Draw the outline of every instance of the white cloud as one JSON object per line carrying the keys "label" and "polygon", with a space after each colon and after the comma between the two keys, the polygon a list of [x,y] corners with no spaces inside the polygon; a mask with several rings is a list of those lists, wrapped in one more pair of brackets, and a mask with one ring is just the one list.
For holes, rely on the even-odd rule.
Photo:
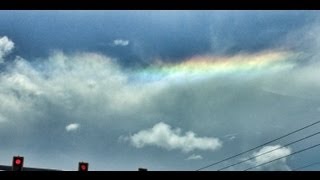
{"label": "white cloud", "polygon": [[[248,163],[251,165],[254,166],[268,162],[287,155],[291,154],[291,149],[286,147],[284,147],[282,148],[265,154],[257,157]],[[268,170],[273,171],[277,170],[284,171],[290,170],[290,168],[287,164],[287,158],[283,158],[278,160],[262,166],[256,168],[251,170],[263,170],[267,171]],[[266,146],[262,148],[257,152],[255,152],[254,151],[253,156],[256,156],[264,153],[281,147],[281,145],[274,145],[272,146]]]}
{"label": "white cloud", "polygon": [[168,150],[179,149],[185,152],[189,152],[197,149],[200,150],[215,150],[221,147],[223,145],[219,139],[210,137],[199,137],[193,132],[189,131],[182,135],[181,128],[173,129],[168,125],[162,122],[161,122],[150,128],[152,129],[142,130],[135,134],[130,137],[130,140],[133,146],[140,148],[149,145],[157,146]]}
{"label": "white cloud", "polygon": [[6,55],[10,54],[14,47],[14,43],[9,39],[8,38],[7,36],[3,36],[5,37],[0,37],[0,63],[1,63],[5,60],[3,59]]}
{"label": "white cloud", "polygon": [[186,159],[187,160],[200,160],[204,158],[200,155],[193,154]]}
{"label": "white cloud", "polygon": [[113,45],[118,46],[125,46],[129,45],[129,40],[117,39],[113,41]]}
{"label": "white cloud", "polygon": [[80,126],[80,125],[76,123],[73,123],[66,126],[66,131],[68,131],[68,132],[77,130]]}

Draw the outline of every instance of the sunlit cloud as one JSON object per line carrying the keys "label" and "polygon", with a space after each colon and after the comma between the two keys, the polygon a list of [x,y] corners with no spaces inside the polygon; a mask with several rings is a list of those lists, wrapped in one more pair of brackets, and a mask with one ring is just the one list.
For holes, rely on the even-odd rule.
{"label": "sunlit cloud", "polygon": [[67,132],[76,131],[78,128],[79,130],[80,125],[76,123],[71,123],[73,124],[70,124],[66,126],[66,130]]}
{"label": "sunlit cloud", "polygon": [[131,140],[132,145],[138,148],[141,148],[145,146],[155,146],[163,148],[169,150],[179,149],[184,152],[188,152],[196,150],[215,150],[221,147],[223,143],[219,139],[211,137],[199,137],[193,132],[189,131],[182,135],[181,128],[173,129],[168,125],[164,123],[160,122],[152,127],[151,129],[143,130],[140,131],[130,137],[130,142]]}
{"label": "sunlit cloud", "polygon": [[2,36],[4,37],[0,37],[0,63],[3,63],[4,59],[3,58],[9,54],[11,53],[14,48],[14,43],[6,36]]}

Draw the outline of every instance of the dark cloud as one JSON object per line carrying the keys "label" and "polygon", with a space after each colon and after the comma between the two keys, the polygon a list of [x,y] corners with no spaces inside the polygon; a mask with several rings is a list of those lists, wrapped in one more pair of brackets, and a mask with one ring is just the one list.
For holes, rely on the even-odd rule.
{"label": "dark cloud", "polygon": [[[146,65],[150,64],[158,57],[164,61],[179,61],[187,57],[202,54],[232,54],[244,51],[253,52],[270,48],[281,47],[283,39],[287,34],[302,28],[314,21],[317,16],[317,12],[309,11],[140,11],[101,11],[97,12],[89,11],[72,12],[68,11],[2,11],[0,18],[1,25],[0,33],[10,37],[18,44],[16,52],[25,58],[32,57],[45,57],[52,49],[62,49],[67,52],[80,51],[98,51],[119,58],[120,63],[127,66]],[[119,37],[127,39],[131,42],[127,49],[107,45]]]}

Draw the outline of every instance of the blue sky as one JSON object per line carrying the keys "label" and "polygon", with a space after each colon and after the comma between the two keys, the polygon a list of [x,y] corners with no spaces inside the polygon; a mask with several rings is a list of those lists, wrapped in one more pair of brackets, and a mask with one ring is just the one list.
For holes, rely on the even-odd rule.
{"label": "blue sky", "polygon": [[[319,11],[314,11],[0,11],[0,145],[0,164],[9,164],[13,155],[25,155],[26,165],[71,170],[75,170],[78,161],[88,161],[92,170],[135,170],[139,167],[145,167],[151,170],[195,170],[220,159],[247,149],[317,120],[320,114],[320,98],[318,47],[319,49]],[[320,158],[316,150],[311,150],[269,165],[256,170],[291,170]],[[317,143],[318,138],[314,137],[288,148],[284,148],[264,158],[259,158],[227,170],[241,170]],[[282,146],[288,142],[317,131],[318,127],[314,127],[301,133],[247,154],[241,158],[249,157],[270,148]],[[240,157],[206,170],[213,170],[241,159]]]}

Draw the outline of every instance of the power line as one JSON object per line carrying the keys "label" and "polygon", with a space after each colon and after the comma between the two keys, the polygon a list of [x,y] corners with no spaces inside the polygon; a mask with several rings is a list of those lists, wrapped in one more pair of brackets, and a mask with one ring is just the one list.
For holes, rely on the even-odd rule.
{"label": "power line", "polygon": [[217,162],[213,163],[198,169],[195,171],[199,171],[205,169],[214,165],[216,165],[231,159],[244,154],[251,151],[264,146],[271,143],[286,137],[293,134],[310,127],[319,123],[320,123],[320,121],[317,121],[313,123],[298,129],[286,134],[275,139],[271,140],[267,142],[257,146],[250,149],[237,154],[221,160]]}
{"label": "power line", "polygon": [[267,154],[272,152],[283,148],[296,143],[304,140],[314,136],[320,134],[320,132],[319,132],[312,134],[305,137],[289,143],[277,148],[271,150],[255,156],[253,156],[249,158],[238,162],[230,165],[228,166],[226,166],[217,170],[218,171],[220,171],[226,169],[230,167],[235,166],[242,163],[246,162],[260,156]]}
{"label": "power line", "polygon": [[316,163],[309,164],[295,169],[292,170],[295,171],[307,168],[308,167],[314,166],[315,165],[320,164],[320,162],[316,162]]}
{"label": "power line", "polygon": [[320,146],[320,142],[319,144],[314,145],[304,149],[294,152],[288,155],[284,156],[281,157],[267,162],[251,167],[244,170],[244,171],[248,171],[248,170],[256,168],[270,163],[281,159],[287,157],[300,153],[304,151],[305,151],[309,150],[318,146]]}

